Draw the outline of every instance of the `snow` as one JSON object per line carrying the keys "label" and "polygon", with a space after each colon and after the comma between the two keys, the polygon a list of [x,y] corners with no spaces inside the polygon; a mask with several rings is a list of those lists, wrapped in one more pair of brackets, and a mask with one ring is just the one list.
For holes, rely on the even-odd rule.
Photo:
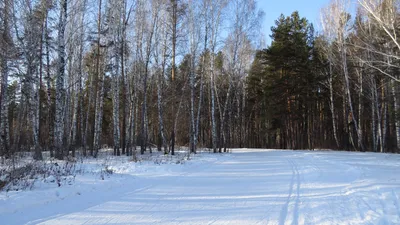
{"label": "snow", "polygon": [[[383,224],[400,224],[400,155],[388,154],[323,151],[289,151],[242,149],[234,149],[232,154],[210,154],[205,152],[192,156],[190,160],[174,160],[168,156],[151,157],[135,164],[126,157],[115,158],[110,156],[107,160],[84,160],[81,166],[87,172],[78,174],[74,178],[74,182],[66,183],[58,187],[55,177],[49,177],[44,181],[36,182],[32,190],[0,192],[0,212],[1,224]],[[105,165],[114,174],[101,175]]]}

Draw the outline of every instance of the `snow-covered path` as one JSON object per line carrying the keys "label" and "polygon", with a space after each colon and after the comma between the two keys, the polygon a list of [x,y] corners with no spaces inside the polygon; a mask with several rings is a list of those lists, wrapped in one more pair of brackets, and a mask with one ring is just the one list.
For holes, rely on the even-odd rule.
{"label": "snow-covered path", "polygon": [[[235,150],[232,155],[218,156],[204,154],[199,158],[200,162],[185,166],[183,171],[160,173],[133,178],[135,182],[126,179],[124,184],[117,189],[112,189],[107,192],[101,191],[90,193],[98,199],[89,204],[82,203],[84,207],[70,207],[67,211],[63,210],[66,204],[78,204],[74,201],[87,201],[84,195],[46,205],[41,210],[53,209],[52,213],[34,215],[26,209],[30,224],[206,224],[400,224],[400,156],[369,153],[287,151]],[[13,214],[0,215],[0,218],[9,218],[8,222],[13,224]],[[21,215],[22,211],[14,215]]]}

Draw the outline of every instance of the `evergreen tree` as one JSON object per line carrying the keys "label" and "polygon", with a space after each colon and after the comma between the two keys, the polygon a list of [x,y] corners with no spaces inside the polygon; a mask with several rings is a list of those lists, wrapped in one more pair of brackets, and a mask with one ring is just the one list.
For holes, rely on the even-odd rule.
{"label": "evergreen tree", "polygon": [[[315,103],[319,88],[319,82],[315,71],[313,71],[314,59],[313,53],[314,45],[314,30],[312,25],[306,19],[299,16],[298,12],[294,12],[290,17],[281,16],[276,22],[276,26],[271,29],[272,33],[271,37],[273,40],[270,47],[258,53],[248,80],[249,90],[256,91],[256,93],[247,93],[252,97],[254,102],[263,101],[259,106],[266,110],[263,114],[265,121],[264,125],[268,123],[269,135],[275,138],[272,146],[283,148],[313,148],[313,129],[312,115],[315,109]],[[258,86],[262,84],[262,91]]]}

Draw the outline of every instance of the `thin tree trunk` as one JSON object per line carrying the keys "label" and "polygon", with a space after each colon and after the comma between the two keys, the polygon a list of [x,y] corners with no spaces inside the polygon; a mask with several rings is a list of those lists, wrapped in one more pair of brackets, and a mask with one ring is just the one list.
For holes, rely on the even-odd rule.
{"label": "thin tree trunk", "polygon": [[94,152],[93,156],[96,158],[100,149],[100,145],[102,129],[103,113],[104,99],[104,78],[103,71],[101,71],[99,75],[99,89],[97,95],[96,107],[95,112],[95,122],[94,133],[93,148]]}
{"label": "thin tree trunk", "polygon": [[[84,104],[83,83],[83,62],[84,40],[84,36],[85,38],[84,32],[85,12],[86,8],[87,0],[83,0],[82,7],[82,13],[80,23],[80,25],[82,29],[80,32],[80,39],[79,52],[78,59],[79,63],[78,67],[79,85],[79,109],[80,107],[79,116],[79,123],[81,139],[80,142],[83,157],[87,155],[86,148],[86,134],[84,128]],[[88,105],[87,115],[88,114],[89,116],[90,109],[90,105]]]}
{"label": "thin tree trunk", "polygon": [[362,148],[363,138],[363,130],[362,123],[363,105],[363,98],[362,100],[363,94],[363,73],[362,71],[360,72],[357,68],[357,72],[359,76],[359,85],[360,87],[358,97],[358,121],[360,136],[358,139],[358,148],[362,150],[363,151],[365,151],[366,150]]}
{"label": "thin tree trunk", "polygon": [[38,160],[42,160],[43,158],[42,154],[42,150],[40,146],[40,142],[41,132],[40,133],[41,127],[41,123],[40,123],[42,112],[41,101],[40,94],[42,93],[42,89],[43,83],[42,84],[43,72],[43,46],[44,31],[45,27],[44,25],[44,21],[41,21],[41,35],[39,51],[39,84],[37,92],[37,107],[36,105],[37,111],[37,140],[38,138],[37,146],[35,146],[35,150],[34,159]]}
{"label": "thin tree trunk", "polygon": [[386,92],[385,85],[382,85],[385,84],[385,80],[382,79],[382,84],[381,90],[382,94],[381,93],[382,101],[382,133],[381,146],[382,144],[381,152],[386,152],[386,145],[387,127],[387,117],[388,115],[387,110],[388,108],[386,100],[385,101],[386,96]]}
{"label": "thin tree trunk", "polygon": [[329,62],[329,75],[328,80],[329,84],[330,102],[330,109],[332,116],[332,125],[334,137],[335,142],[337,147],[339,147],[339,142],[337,134],[336,120],[335,107],[334,101],[333,86],[333,75],[332,64],[333,63]]}
{"label": "thin tree trunk", "polygon": [[382,139],[382,126],[381,121],[382,123],[380,109],[381,107],[379,103],[379,98],[377,85],[375,79],[376,78],[371,78],[374,79],[373,84],[374,100],[373,98],[374,104],[374,108],[376,115],[376,132],[377,130],[376,137],[376,150],[377,150],[379,146],[379,152],[383,152]]}
{"label": "thin tree trunk", "polygon": [[141,154],[144,154],[147,144],[147,120],[148,122],[147,115],[147,83],[148,71],[147,64],[146,62],[146,66],[143,83],[144,91],[142,111],[141,130],[141,140],[140,138],[141,144]]}
{"label": "thin tree trunk", "polygon": [[0,57],[1,79],[0,107],[0,156],[5,156],[10,157],[10,142],[9,129],[8,106],[8,92],[7,94],[9,68],[8,64],[9,48],[11,45],[11,37],[9,33],[10,28],[8,18],[10,15],[11,7],[10,5],[11,1],[5,0],[4,4],[3,13],[4,18],[3,19],[3,29],[2,38],[5,43],[5,45]]}
{"label": "thin tree trunk", "polygon": [[[74,135],[73,131],[73,126],[76,119],[74,111],[75,103],[75,97],[76,91],[74,81],[76,71],[74,67],[75,60],[74,59],[75,55],[72,46],[77,43],[72,43],[74,44],[70,44],[67,53],[67,69],[68,73],[65,78],[65,82],[67,86],[64,104],[65,105],[64,116],[64,127],[65,141],[66,141],[64,149],[64,156],[68,156],[72,146],[72,140]],[[75,42],[75,38],[70,35],[66,39],[70,41]],[[72,22],[74,18],[71,18]]]}
{"label": "thin tree trunk", "polygon": [[63,144],[64,128],[63,113],[65,108],[64,103],[65,90],[64,86],[65,72],[65,44],[64,35],[66,23],[67,13],[67,0],[61,0],[61,10],[59,23],[58,46],[58,55],[59,59],[58,72],[56,86],[56,104],[55,127],[55,145],[56,155],[55,155],[57,159],[63,159]]}
{"label": "thin tree trunk", "polygon": [[[177,0],[171,0],[172,8],[172,50],[171,79],[173,83],[172,85],[173,89],[172,89],[175,93],[175,83],[174,81],[176,73],[176,66],[175,61],[176,55],[176,51],[177,31]],[[171,136],[172,141],[171,142],[171,155],[175,155],[175,140],[176,130],[176,126],[174,125]],[[174,121],[174,124],[176,124],[176,121]]]}
{"label": "thin tree trunk", "polygon": [[[33,136],[33,140],[35,152],[34,157],[37,160],[41,160],[42,156],[39,137],[39,133],[40,133],[39,129],[40,117],[39,119],[40,107],[40,96],[39,98],[40,91],[40,87],[39,87],[37,79],[34,78],[32,83],[33,84],[29,84],[31,92],[33,96],[33,99],[30,99],[30,109],[29,109],[32,122]],[[34,82],[36,85],[36,91],[33,85]]]}
{"label": "thin tree trunk", "polygon": [[132,89],[132,91],[130,95],[130,106],[128,134],[127,145],[127,151],[129,151],[129,154],[132,155],[134,161],[135,159],[136,161],[136,144],[135,133],[136,135],[135,128],[136,130],[135,123],[135,118],[137,107],[135,107],[136,101],[135,93],[136,95],[135,87],[136,89],[134,82],[132,82],[132,87],[129,89]]}
{"label": "thin tree trunk", "polygon": [[115,65],[116,65],[115,71],[113,71],[113,115],[114,145],[114,155],[120,156],[120,141],[119,112],[119,87],[120,89],[119,82],[119,56],[118,51],[115,52],[116,56],[115,55],[116,59]]}
{"label": "thin tree trunk", "polygon": [[392,94],[393,98],[394,112],[395,130],[396,138],[396,143],[397,151],[399,151],[400,149],[400,122],[399,117],[400,119],[399,110],[399,106],[397,94],[398,87],[394,80],[391,80]]}
{"label": "thin tree trunk", "polygon": [[100,40],[102,12],[102,0],[99,0],[98,19],[98,25],[97,29],[98,33],[97,44],[96,66],[97,84],[97,91],[95,111],[94,135],[93,142],[93,147],[91,152],[96,159],[98,152],[100,148],[100,140],[102,123],[103,111],[104,83],[104,79],[103,70],[100,70]]}
{"label": "thin tree trunk", "polygon": [[[199,95],[200,95],[198,104],[197,115],[196,123],[195,134],[194,142],[195,146],[198,144],[199,134],[199,127],[201,116],[201,110],[203,102],[204,94],[204,86],[203,77],[204,69],[200,76],[200,91]],[[204,63],[203,64],[204,66]]]}
{"label": "thin tree trunk", "polygon": [[7,55],[5,55],[1,57],[1,87],[0,108],[1,112],[0,131],[0,139],[1,147],[0,156],[5,156],[9,157],[10,155],[9,140],[8,108],[8,98],[7,94],[8,80],[8,60],[6,59]]}
{"label": "thin tree trunk", "polygon": [[[72,157],[75,157],[76,140],[77,134],[78,117],[79,117],[78,113],[79,99],[79,94],[78,90],[75,90],[73,102],[72,122],[72,126],[70,134],[69,143],[68,145],[70,150],[72,150]],[[78,83],[77,85],[79,85]]]}
{"label": "thin tree trunk", "polygon": [[190,98],[190,152],[192,153],[196,153],[196,134],[195,115],[194,109],[195,107],[195,81],[195,57],[192,53],[191,57],[190,76],[190,93],[191,91]]}
{"label": "thin tree trunk", "polygon": [[153,45],[153,38],[157,22],[158,22],[158,15],[159,11],[158,7],[157,9],[152,9],[156,12],[153,12],[153,18],[150,30],[149,36],[147,40],[146,39],[147,43],[145,54],[146,54],[145,63],[143,85],[143,90],[144,94],[143,99],[142,114],[141,135],[141,154],[145,154],[144,153],[147,147],[148,141],[148,104],[147,99],[148,95],[147,91],[148,87],[149,65],[150,65],[151,56]]}
{"label": "thin tree trunk", "polygon": [[210,85],[211,97],[211,114],[212,132],[212,144],[213,152],[216,153],[217,153],[217,134],[216,127],[215,108],[215,97],[214,78],[214,57],[212,57],[211,62],[211,81]]}
{"label": "thin tree trunk", "polygon": [[47,114],[48,130],[48,136],[47,147],[50,152],[50,157],[54,157],[54,139],[53,124],[54,126],[52,114],[51,84],[50,63],[50,47],[48,29],[48,12],[46,12],[45,29],[45,37],[46,57],[46,71],[47,91],[47,103],[48,107],[47,111],[48,115]]}
{"label": "thin tree trunk", "polygon": [[[164,132],[164,125],[163,116],[162,101],[163,103],[162,94],[162,86],[161,88],[162,82],[162,78],[164,75],[164,67],[165,63],[163,63],[162,70],[162,71],[157,74],[157,106],[158,110],[159,130],[159,134],[161,139],[162,145],[164,149],[164,151],[166,154],[168,150],[167,147],[167,143]],[[165,56],[165,51],[164,54]]]}
{"label": "thin tree trunk", "polygon": [[[82,140],[83,144],[83,155],[86,156],[87,154],[88,145],[88,141],[87,139],[89,131],[89,127],[90,123],[89,122],[92,103],[92,99],[94,99],[95,92],[94,89],[95,89],[94,84],[94,80],[95,80],[93,76],[93,75],[88,74],[89,83],[88,91],[89,91],[87,98],[88,96],[88,101],[86,109],[85,125],[85,129]],[[93,155],[93,149],[91,146],[91,155]]]}
{"label": "thin tree trunk", "polygon": [[371,77],[371,83],[372,87],[371,100],[372,117],[371,119],[372,133],[373,151],[376,152],[377,152],[377,137],[376,120],[376,114],[375,116],[376,108],[376,94],[375,87],[376,89],[375,82],[372,80],[375,78]]}
{"label": "thin tree trunk", "polygon": [[[344,74],[345,82],[346,93],[347,95],[350,112],[352,116],[353,117],[351,117],[354,124],[354,127],[357,134],[358,140],[361,140],[361,133],[358,124],[358,122],[355,116],[356,114],[354,113],[352,99],[350,91],[350,87],[349,74],[348,75],[346,48],[344,43],[341,43],[341,49],[342,65]],[[364,148],[362,143],[360,143],[361,149],[361,151],[364,151]]]}
{"label": "thin tree trunk", "polygon": [[[122,33],[120,51],[121,63],[122,93],[122,132],[121,130],[122,136],[122,154],[126,154],[129,157],[130,153],[127,149],[126,137],[127,132],[126,123],[128,107],[126,103],[128,101],[126,92],[127,92],[126,74],[125,71],[125,62],[126,58],[125,57],[126,47],[125,43],[126,37],[126,29],[128,21],[127,14],[126,15],[127,5],[127,1],[125,0],[123,2],[123,16]],[[130,13],[132,11],[129,11],[129,15]]]}

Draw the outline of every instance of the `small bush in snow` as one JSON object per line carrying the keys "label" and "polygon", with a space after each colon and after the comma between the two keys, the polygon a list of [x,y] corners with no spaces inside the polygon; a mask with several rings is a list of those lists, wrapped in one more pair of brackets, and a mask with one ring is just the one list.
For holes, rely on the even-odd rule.
{"label": "small bush in snow", "polygon": [[108,177],[114,173],[114,170],[112,169],[107,165],[101,170],[101,172],[100,176],[102,180],[104,180],[106,175]]}
{"label": "small bush in snow", "polygon": [[72,184],[75,178],[76,170],[76,163],[68,161],[56,161],[53,159],[49,159],[51,160],[38,162],[34,161],[28,162],[22,165],[15,166],[9,167],[5,167],[0,170],[0,190],[11,191],[16,191],[21,190],[32,189],[34,185],[37,181],[41,181],[44,183],[55,183],[59,187],[65,184]]}

